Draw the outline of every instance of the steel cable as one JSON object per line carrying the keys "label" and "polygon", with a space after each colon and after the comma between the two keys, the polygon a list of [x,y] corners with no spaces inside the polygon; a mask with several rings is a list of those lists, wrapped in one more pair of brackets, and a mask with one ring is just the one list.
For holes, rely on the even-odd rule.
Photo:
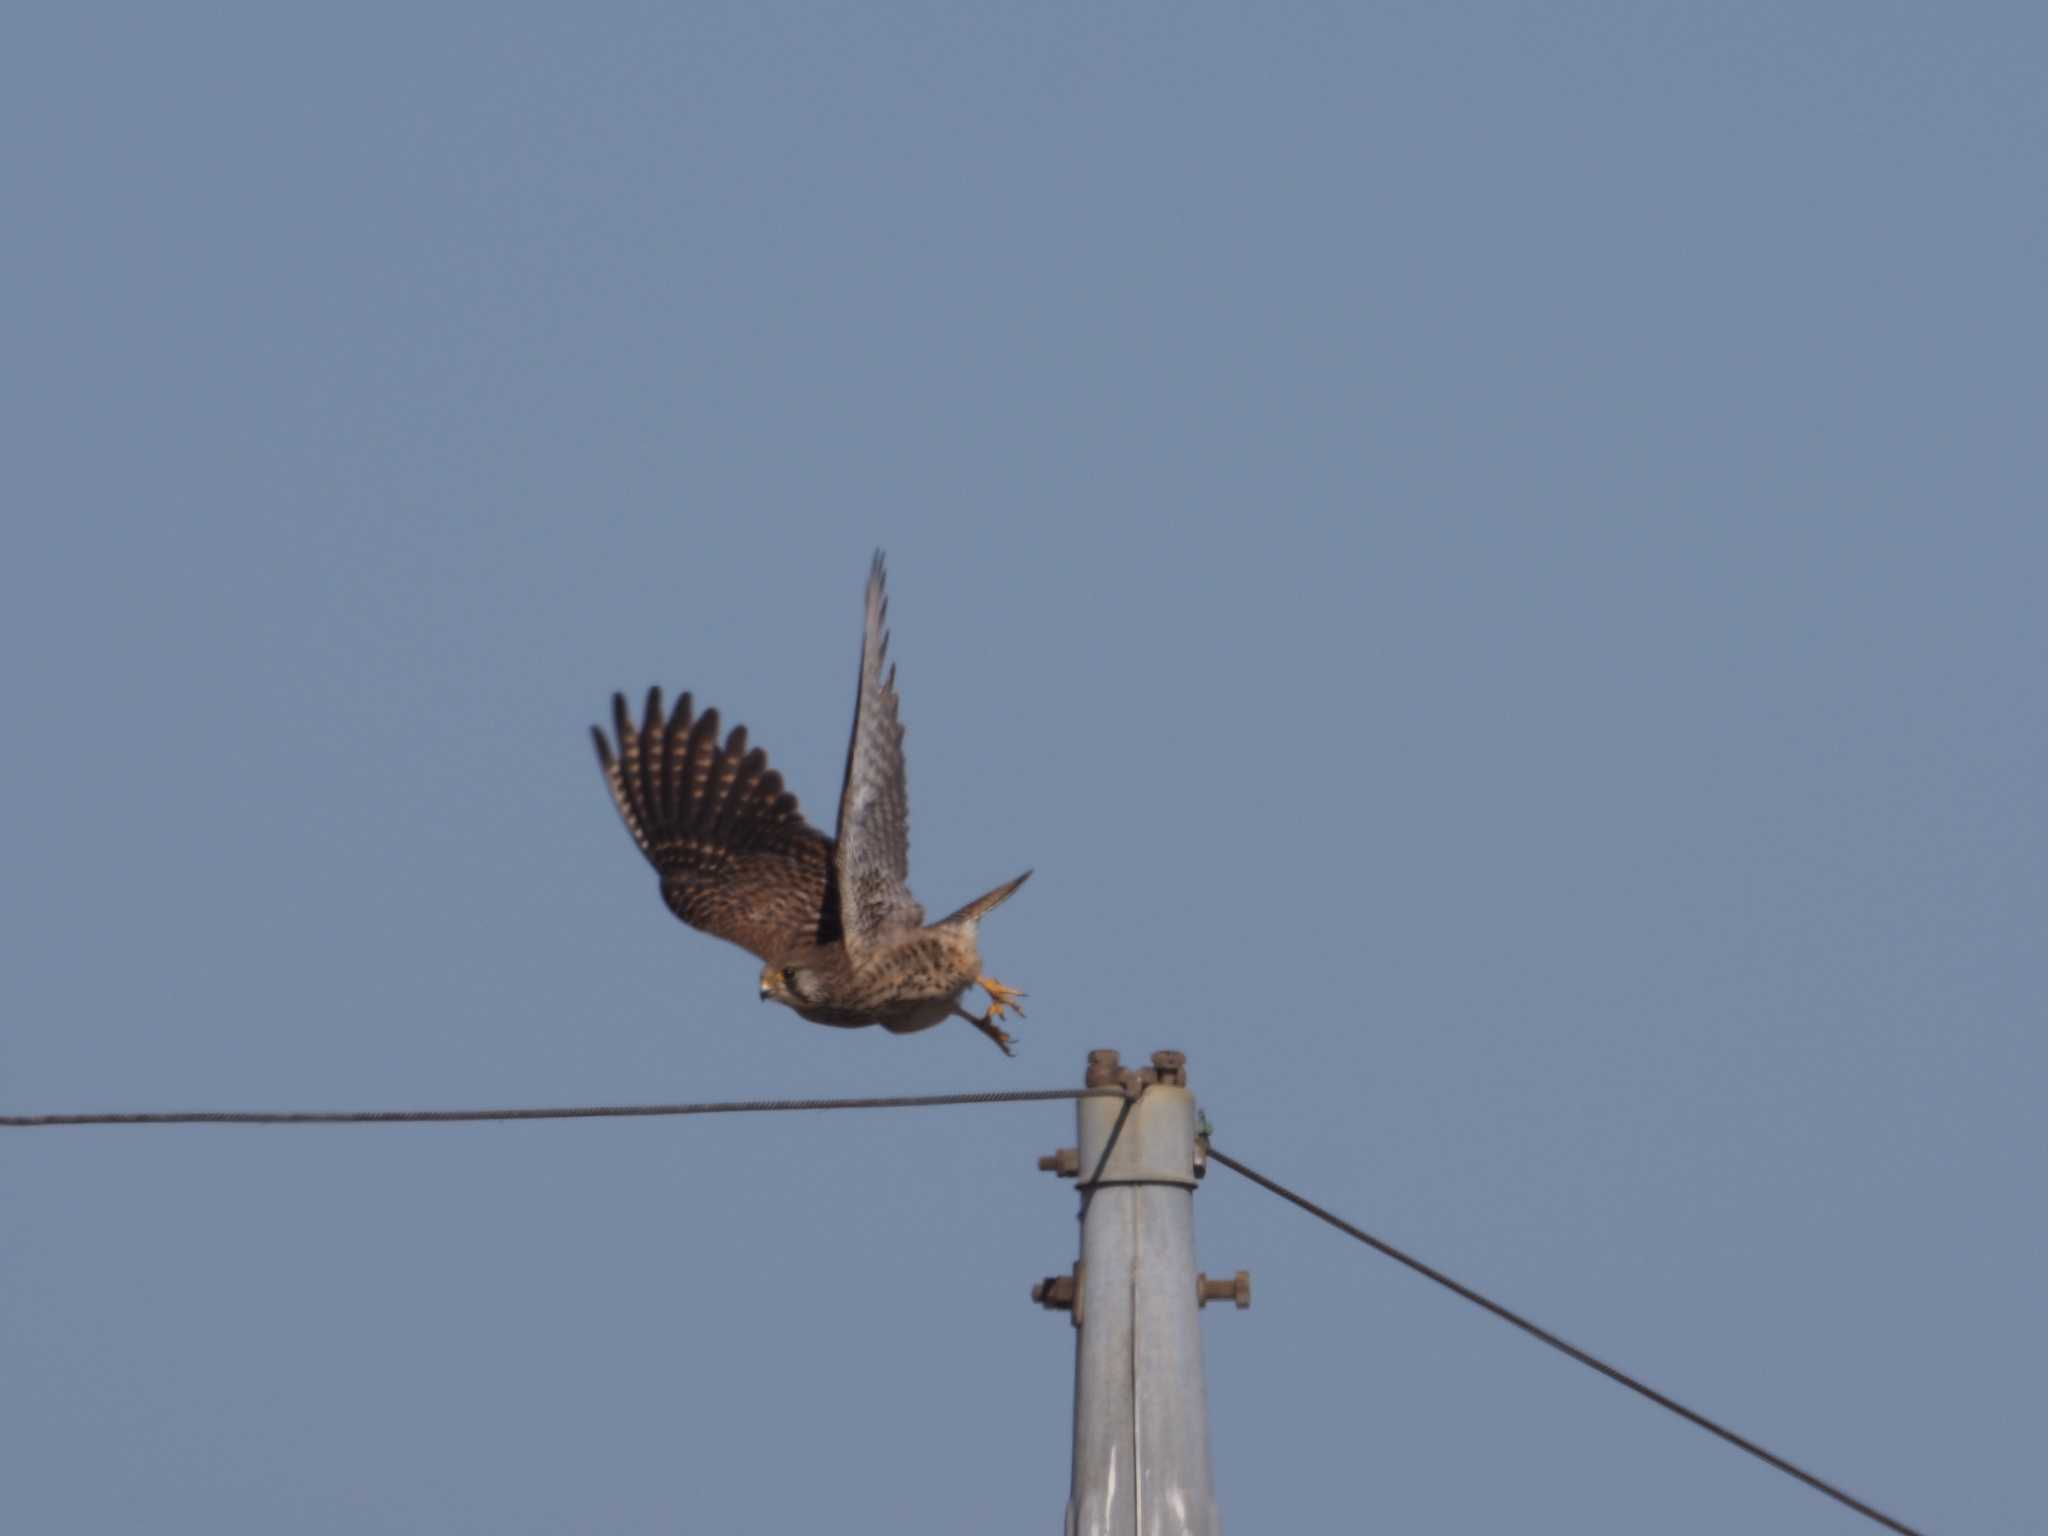
{"label": "steel cable", "polygon": [[1923,1536],[1919,1531],[1673,1399],[1385,1241],[1362,1230],[1302,1196],[1211,1146],[1208,1157],[1368,1246],[1429,1279],[1634,1392],[1902,1536]]}
{"label": "steel cable", "polygon": [[762,1099],[688,1103],[453,1110],[132,1112],[0,1115],[0,1128],[136,1125],[324,1125],[444,1123],[657,1117],[825,1110],[911,1108],[1070,1100],[1092,1097],[1124,1097],[1120,1088],[1062,1088],[854,1098]]}

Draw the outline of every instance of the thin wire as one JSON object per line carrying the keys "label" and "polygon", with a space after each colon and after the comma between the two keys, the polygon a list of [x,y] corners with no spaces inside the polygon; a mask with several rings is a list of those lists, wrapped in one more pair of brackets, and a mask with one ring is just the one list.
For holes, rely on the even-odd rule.
{"label": "thin wire", "polygon": [[[1081,1205],[1080,1216],[1084,1222],[1095,1195],[1100,1187],[1101,1177],[1137,1102],[1137,1096],[1125,1096],[1125,1100],[1104,1143],[1102,1151],[1093,1169],[1079,1187]],[[1099,1094],[1113,1090],[1098,1090]]]}
{"label": "thin wire", "polygon": [[[1096,1164],[1083,1186],[1084,1193],[1092,1191],[1098,1184],[1136,1103],[1136,1097],[1127,1097],[1105,1141]],[[1106,1092],[1115,1090],[1100,1090],[1097,1092]]]}
{"label": "thin wire", "polygon": [[768,1099],[665,1104],[447,1110],[371,1111],[216,1111],[0,1115],[0,1127],[33,1128],[60,1126],[158,1125],[270,1125],[436,1123],[628,1118],[825,1110],[909,1108],[1071,1100],[1094,1097],[1123,1097],[1117,1088],[1063,1088],[855,1098]]}
{"label": "thin wire", "polygon": [[1642,1396],[1902,1536],[1923,1536],[1919,1531],[1682,1404],[1390,1244],[1341,1219],[1329,1211],[1211,1146],[1208,1157],[1323,1221]]}

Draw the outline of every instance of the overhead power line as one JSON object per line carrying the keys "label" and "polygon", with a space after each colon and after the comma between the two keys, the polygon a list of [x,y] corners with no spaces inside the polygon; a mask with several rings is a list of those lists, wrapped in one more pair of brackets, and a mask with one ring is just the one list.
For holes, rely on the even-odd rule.
{"label": "overhead power line", "polygon": [[1669,1411],[1811,1487],[1900,1536],[1923,1536],[1917,1529],[1885,1513],[1758,1444],[1699,1413],[1385,1241],[1369,1233],[1211,1146],[1209,1158],[1350,1236]]}
{"label": "overhead power line", "polygon": [[803,1111],[913,1108],[1070,1100],[1093,1097],[1125,1097],[1118,1088],[1061,1088],[874,1097],[734,1100],[692,1103],[444,1110],[314,1111],[209,1111],[80,1113],[0,1116],[0,1128],[43,1128],[61,1126],[166,1125],[329,1125],[446,1123],[658,1117]]}
{"label": "overhead power line", "polygon": [[[1119,1086],[861,1097],[756,1099],[657,1104],[531,1107],[456,1110],[87,1112],[0,1116],[0,1128],[203,1125],[339,1125],[455,1123],[638,1118],[809,1111],[915,1108],[1057,1101],[1111,1096],[1128,1101],[1102,1156],[1104,1163],[1129,1112],[1131,1095]],[[1208,1158],[1610,1379],[1901,1536],[1919,1536],[1923,1533],[1692,1409],[1341,1217],[1210,1145]]]}

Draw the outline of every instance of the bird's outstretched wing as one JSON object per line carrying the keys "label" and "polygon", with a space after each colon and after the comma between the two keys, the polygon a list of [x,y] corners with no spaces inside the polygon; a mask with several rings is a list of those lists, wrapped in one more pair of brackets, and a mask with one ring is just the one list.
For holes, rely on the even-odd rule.
{"label": "bird's outstretched wing", "polygon": [[665,719],[660,689],[650,689],[642,723],[635,727],[623,695],[613,695],[616,753],[601,729],[593,728],[598,756],[615,802],[634,840],[660,875],[663,900],[689,925],[735,943],[767,961],[779,960],[806,945],[839,938],[838,894],[832,882],[832,841],[807,823],[761,748],[747,749],[745,726],[736,726],[721,745],[716,709],[694,716],[687,692]]}
{"label": "bird's outstretched wing", "polygon": [[840,806],[837,841],[837,886],[848,949],[856,950],[889,933],[921,926],[924,912],[908,890],[908,826],[906,778],[893,666],[885,672],[887,645],[884,561],[877,551],[867,586],[859,689]]}

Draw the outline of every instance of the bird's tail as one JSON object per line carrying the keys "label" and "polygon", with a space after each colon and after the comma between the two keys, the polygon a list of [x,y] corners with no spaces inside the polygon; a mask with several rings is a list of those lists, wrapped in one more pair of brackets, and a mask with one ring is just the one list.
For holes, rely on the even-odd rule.
{"label": "bird's tail", "polygon": [[1028,869],[1024,873],[978,897],[944,919],[940,925],[964,922],[975,922],[1009,898],[1029,879],[1033,871]]}

